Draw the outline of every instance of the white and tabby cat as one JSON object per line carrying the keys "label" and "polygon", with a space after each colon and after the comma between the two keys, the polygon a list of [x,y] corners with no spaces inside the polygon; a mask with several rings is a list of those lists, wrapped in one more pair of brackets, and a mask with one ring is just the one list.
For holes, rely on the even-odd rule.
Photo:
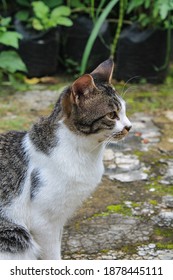
{"label": "white and tabby cat", "polygon": [[124,137],[131,128],[131,124],[126,116],[124,100],[119,96],[111,84],[113,68],[113,61],[109,59],[97,67],[92,73],[84,75],[76,80],[71,86],[67,87],[61,95],[50,116],[43,118],[27,132],[17,132],[13,131],[0,135],[0,259],[61,259],[61,237],[64,224],[85,199],[92,193],[100,182],[104,171],[103,164],[103,154],[107,139],[113,138],[118,140]]}

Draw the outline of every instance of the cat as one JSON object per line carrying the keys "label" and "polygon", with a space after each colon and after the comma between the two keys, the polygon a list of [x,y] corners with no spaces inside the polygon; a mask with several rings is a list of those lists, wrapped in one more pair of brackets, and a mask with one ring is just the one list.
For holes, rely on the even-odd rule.
{"label": "cat", "polygon": [[91,74],[85,74],[76,80],[62,92],[52,112],[49,116],[42,118],[27,131],[18,132],[12,131],[0,135],[0,259],[11,260],[61,259],[61,238],[64,225],[82,203],[95,189],[100,182],[104,171],[103,162],[104,149],[108,140],[113,139],[117,141],[126,136],[131,128],[131,123],[126,115],[125,101],[119,95],[111,84],[114,64],[111,58],[101,63]]}

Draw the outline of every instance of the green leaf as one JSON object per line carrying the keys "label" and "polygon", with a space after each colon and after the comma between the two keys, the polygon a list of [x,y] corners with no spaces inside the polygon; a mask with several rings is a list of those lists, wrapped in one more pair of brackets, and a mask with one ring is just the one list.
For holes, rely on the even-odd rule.
{"label": "green leaf", "polygon": [[74,1],[70,1],[70,6],[74,8],[83,8],[86,6],[82,3],[81,2],[80,0],[72,0]]}
{"label": "green leaf", "polygon": [[0,26],[0,34],[2,32],[3,33],[7,31],[7,28],[2,26]]}
{"label": "green leaf", "polygon": [[159,6],[158,5],[154,5],[153,8],[152,14],[153,18],[156,18],[154,19],[158,18],[159,12]]}
{"label": "green leaf", "polygon": [[33,11],[34,11],[36,17],[38,17],[40,19],[44,19],[46,17],[47,19],[50,10],[48,6],[46,5],[41,1],[34,1],[36,2],[32,2]]}
{"label": "green leaf", "polygon": [[73,21],[72,23],[71,19],[64,17],[60,16],[62,17],[57,18],[57,22],[56,20],[57,25],[61,25],[69,27],[73,25]]}
{"label": "green leaf", "polygon": [[20,20],[21,21],[26,21],[29,17],[29,11],[25,10],[23,10],[16,13],[16,18]]}
{"label": "green leaf", "polygon": [[27,70],[25,65],[18,54],[14,51],[4,51],[0,53],[0,69],[1,67],[3,71],[11,73],[15,73],[17,71],[22,71],[26,72]]}
{"label": "green leaf", "polygon": [[141,13],[139,17],[139,22],[140,22],[142,27],[146,27],[150,22],[150,20],[146,14],[142,13]]}
{"label": "green leaf", "polygon": [[32,20],[32,25],[34,29],[39,30],[44,30],[44,26],[42,24],[39,19],[35,18]]}
{"label": "green leaf", "polygon": [[71,12],[71,9],[65,6],[61,6],[56,8],[51,12],[50,19],[53,26],[61,25],[66,26],[72,26],[73,24],[72,20],[66,17],[69,16]]}
{"label": "green leaf", "polygon": [[30,7],[31,5],[30,1],[31,2],[30,0],[17,0],[17,3],[22,6],[26,7]]}
{"label": "green leaf", "polygon": [[169,2],[161,1],[163,2],[160,2],[159,10],[160,16],[162,20],[166,19],[166,18],[168,15],[170,9]]}
{"label": "green leaf", "polygon": [[20,38],[21,40],[22,36],[22,35],[16,32],[12,31],[9,31],[4,33],[0,32],[0,43],[5,44],[3,45],[11,46],[15,48],[18,48],[18,42]]}
{"label": "green leaf", "polygon": [[0,20],[0,22],[1,26],[8,27],[11,21],[11,17],[7,17],[5,18],[1,17]]}
{"label": "green leaf", "polygon": [[85,72],[87,64],[88,59],[92,48],[95,41],[99,33],[100,29],[106,18],[112,9],[117,3],[120,0],[112,0],[112,1],[108,3],[104,10],[101,14],[99,18],[98,18],[92,31],[85,47],[85,48],[82,59],[81,65],[81,69],[80,73],[81,75]]}
{"label": "green leaf", "polygon": [[137,8],[144,4],[145,0],[134,0],[136,1],[132,0],[131,0],[128,5],[127,9],[127,13],[129,13],[136,9]]}
{"label": "green leaf", "polygon": [[145,0],[144,6],[147,10],[150,6],[151,2],[151,0]]}
{"label": "green leaf", "polygon": [[65,6],[62,6],[58,7],[52,10],[50,17],[52,18],[56,18],[62,16],[69,16],[71,13],[71,11],[69,7]]}
{"label": "green leaf", "polygon": [[50,0],[52,1],[48,0],[43,0],[43,1],[49,8],[53,8],[63,4],[63,0]]}
{"label": "green leaf", "polygon": [[98,17],[99,16],[106,1],[107,0],[101,0],[96,10],[96,17]]}

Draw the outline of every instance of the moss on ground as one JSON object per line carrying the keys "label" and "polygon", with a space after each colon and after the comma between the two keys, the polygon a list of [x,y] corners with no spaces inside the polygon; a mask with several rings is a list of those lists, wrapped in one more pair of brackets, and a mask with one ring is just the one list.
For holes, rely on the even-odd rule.
{"label": "moss on ground", "polygon": [[152,238],[155,240],[156,248],[159,249],[168,249],[172,250],[173,248],[173,230],[172,228],[168,228],[164,227],[164,228],[159,227],[155,227],[154,229]]}
{"label": "moss on ground", "polygon": [[161,196],[168,195],[173,195],[173,185],[164,185],[160,183],[159,184],[159,180],[157,178],[156,181],[152,182],[148,182],[150,183],[146,185],[146,188],[149,192],[152,188],[153,189],[152,193],[155,195]]}
{"label": "moss on ground", "polygon": [[156,206],[158,205],[158,201],[153,199],[151,200],[149,200],[149,202],[151,205]]}
{"label": "moss on ground", "polygon": [[104,217],[108,216],[113,213],[122,214],[120,215],[128,216],[132,216],[132,207],[138,207],[141,205],[138,203],[132,202],[131,205],[131,207],[128,207],[123,201],[121,204],[117,204],[109,205],[106,207],[105,211],[104,211],[100,213],[96,213],[87,219],[88,220],[92,220],[93,218],[100,217]]}
{"label": "moss on ground", "polygon": [[131,216],[132,214],[131,208],[130,208],[123,203],[122,204],[112,205],[107,206],[106,209],[108,213],[116,213],[121,214],[127,216]]}
{"label": "moss on ground", "polygon": [[132,255],[137,253],[137,247],[140,245],[144,245],[142,244],[137,243],[139,244],[134,244],[124,245],[121,249],[121,251],[127,254]]}

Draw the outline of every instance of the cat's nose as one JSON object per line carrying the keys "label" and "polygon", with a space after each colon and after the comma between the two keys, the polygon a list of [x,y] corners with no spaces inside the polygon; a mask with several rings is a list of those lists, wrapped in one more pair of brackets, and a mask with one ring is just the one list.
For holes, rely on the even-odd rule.
{"label": "cat's nose", "polygon": [[132,127],[133,126],[125,126],[124,128],[129,132]]}

